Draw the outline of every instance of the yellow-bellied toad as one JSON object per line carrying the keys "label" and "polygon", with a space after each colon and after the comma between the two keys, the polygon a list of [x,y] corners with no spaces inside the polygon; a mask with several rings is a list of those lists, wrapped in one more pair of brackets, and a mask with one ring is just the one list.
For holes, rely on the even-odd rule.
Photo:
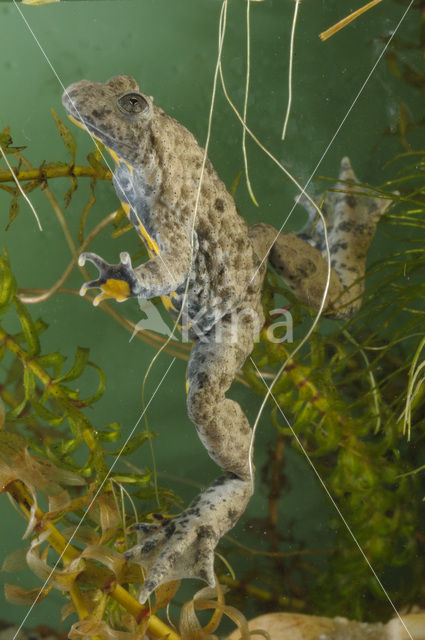
{"label": "yellow-bellied toad", "polygon": [[[254,339],[264,322],[261,304],[261,288],[265,270],[264,257],[268,254],[273,265],[300,299],[317,309],[320,304],[327,276],[327,264],[323,256],[323,229],[316,225],[314,238],[299,237],[291,233],[279,233],[271,225],[259,224],[249,228],[238,213],[233,199],[207,158],[197,204],[198,189],[204,152],[190,132],[141,92],[135,80],[127,76],[117,76],[103,84],[83,80],[72,85],[64,92],[63,103],[71,119],[104,144],[115,160],[114,187],[129,218],[147,246],[150,260],[133,269],[128,253],[122,252],[119,265],[110,265],[94,253],[82,253],[80,263],[90,260],[99,270],[99,278],[83,285],[82,294],[90,287],[102,289],[95,302],[108,298],[123,300],[131,296],[146,298],[160,296],[175,319],[181,309],[194,343],[188,366],[188,412],[208,453],[225,473],[180,515],[159,526],[136,524],[140,542],[125,554],[127,558],[142,564],[148,571],[140,596],[142,603],[161,583],[185,577],[198,577],[214,585],[214,549],[219,539],[233,526],[244,511],[252,493],[249,462],[250,426],[239,404],[225,397],[237,371],[253,348]],[[375,231],[376,224],[388,201],[337,193],[332,202],[330,244],[333,266],[325,311],[338,317],[353,314],[360,304],[362,289],[356,289],[355,281],[363,276],[366,252]],[[341,178],[355,179],[346,158],[342,163]]]}

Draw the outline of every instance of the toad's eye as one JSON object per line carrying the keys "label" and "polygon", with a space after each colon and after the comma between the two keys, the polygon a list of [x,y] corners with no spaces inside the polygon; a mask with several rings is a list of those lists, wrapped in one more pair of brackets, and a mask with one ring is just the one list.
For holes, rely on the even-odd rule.
{"label": "toad's eye", "polygon": [[132,92],[125,94],[118,99],[117,103],[120,110],[126,113],[131,115],[144,113],[149,110],[149,103],[141,94]]}

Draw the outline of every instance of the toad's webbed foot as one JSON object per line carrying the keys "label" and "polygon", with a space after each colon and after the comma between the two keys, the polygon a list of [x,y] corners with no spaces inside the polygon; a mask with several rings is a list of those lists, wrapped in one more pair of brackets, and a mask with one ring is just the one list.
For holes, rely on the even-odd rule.
{"label": "toad's webbed foot", "polygon": [[[341,319],[352,317],[360,308],[364,292],[367,253],[376,231],[377,224],[392,202],[389,198],[378,197],[371,188],[359,185],[349,160],[346,156],[341,162],[339,180],[330,192],[315,201],[317,206],[304,194],[296,199],[309,212],[309,220],[303,233],[296,235],[290,232],[279,232],[270,225],[260,223],[250,228],[250,235],[257,255],[262,259],[269,252],[270,262],[298,299],[314,309],[320,309],[326,285],[327,296],[323,309],[325,313]],[[320,204],[326,226],[331,266],[328,283],[328,253],[326,249],[326,236],[322,219],[317,217]]]}
{"label": "toad's webbed foot", "polygon": [[[326,223],[331,255],[334,263],[344,272],[346,259],[352,262],[356,260],[356,256],[360,251],[363,257],[367,251],[375,233],[377,224],[388,208],[392,200],[381,196],[371,188],[360,184],[352,168],[349,157],[343,157],[340,165],[339,180],[330,191],[315,200],[317,206],[321,207]],[[296,199],[306,210],[309,215],[309,219],[301,235],[313,246],[317,247],[324,256],[326,252],[323,222],[317,215],[317,209],[305,195],[300,195]],[[342,251],[343,255],[334,257]]]}
{"label": "toad's webbed foot", "polygon": [[147,573],[139,598],[143,604],[151,593],[163,583],[184,578],[198,578],[214,586],[214,550],[219,540],[236,522],[245,509],[252,494],[251,480],[242,480],[232,475],[228,475],[220,478],[210,487],[196,498],[182,514],[166,521],[161,525],[147,525],[143,523],[133,525],[132,529],[138,532],[139,543],[124,554],[127,560],[141,564]]}
{"label": "toad's webbed foot", "polygon": [[96,307],[103,300],[111,298],[121,302],[132,296],[137,296],[140,288],[131,263],[131,258],[127,252],[120,253],[120,262],[117,266],[109,264],[96,254],[89,252],[84,252],[79,257],[79,266],[83,266],[87,260],[91,262],[99,269],[99,277],[96,279],[83,284],[80,290],[80,295],[84,296],[86,292],[89,288],[101,288],[101,293],[94,299],[93,303]]}

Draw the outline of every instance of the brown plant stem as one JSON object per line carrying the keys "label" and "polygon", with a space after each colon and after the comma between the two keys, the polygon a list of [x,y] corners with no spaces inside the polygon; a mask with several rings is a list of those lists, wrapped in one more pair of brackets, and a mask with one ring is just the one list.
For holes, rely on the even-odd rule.
{"label": "brown plant stem", "polygon": [[[39,180],[41,184],[48,179],[66,177],[87,177],[110,181],[112,180],[112,174],[110,170],[106,168],[103,172],[90,166],[79,166],[70,164],[64,166],[43,168],[43,166],[27,170],[13,172],[19,182],[24,181]],[[0,183],[9,182],[15,182],[11,172],[2,170],[0,173]]]}

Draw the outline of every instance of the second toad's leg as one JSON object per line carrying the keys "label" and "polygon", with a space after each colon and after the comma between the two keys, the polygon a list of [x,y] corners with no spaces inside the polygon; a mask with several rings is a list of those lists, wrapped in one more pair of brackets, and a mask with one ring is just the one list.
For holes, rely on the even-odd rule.
{"label": "second toad's leg", "polygon": [[153,530],[143,524],[133,527],[139,532],[139,543],[124,554],[127,559],[141,564],[148,572],[140,596],[141,603],[145,601],[151,592],[163,583],[182,578],[199,578],[214,586],[214,550],[219,540],[237,521],[244,511],[252,494],[252,482],[249,458],[251,428],[239,404],[225,396],[237,372],[252,349],[255,335],[262,328],[263,316],[259,302],[260,292],[254,292],[252,301],[260,312],[256,312],[248,305],[237,310],[233,317],[226,316],[206,336],[195,343],[188,365],[188,410],[200,438],[211,457],[226,473],[201,494],[178,516],[165,522],[165,524]]}

